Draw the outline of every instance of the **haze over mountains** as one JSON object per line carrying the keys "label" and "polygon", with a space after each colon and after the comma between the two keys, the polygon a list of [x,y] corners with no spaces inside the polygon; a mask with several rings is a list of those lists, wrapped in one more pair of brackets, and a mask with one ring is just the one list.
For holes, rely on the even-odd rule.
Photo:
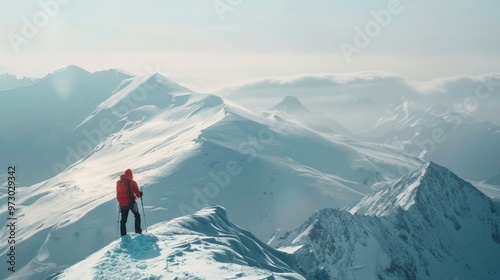
{"label": "haze over mountains", "polygon": [[379,132],[376,142],[400,146],[408,152],[419,156],[427,161],[434,161],[449,168],[466,178],[478,181],[484,181],[493,178],[498,172],[498,166],[500,166],[500,159],[497,155],[500,144],[500,126],[485,121],[481,122],[466,114],[454,112],[445,106],[437,106],[429,109],[424,112],[414,111],[402,106],[398,106],[379,119],[373,128],[366,135],[375,135]]}
{"label": "haze over mountains", "polygon": [[358,73],[302,75],[285,78],[264,79],[224,88],[220,90],[229,98],[254,109],[263,110],[268,108],[265,104],[293,95],[303,103],[315,108],[316,112],[320,112],[336,121],[353,133],[350,137],[367,142],[383,143],[403,147],[408,152],[428,161],[432,160],[449,168],[461,176],[477,181],[493,181],[493,177],[498,176],[499,155],[500,119],[498,112],[500,105],[500,75],[496,72],[473,77],[461,76],[416,82],[395,74],[379,72],[360,72]]}
{"label": "haze over mountains", "polygon": [[8,74],[4,73],[5,74],[0,74],[0,90],[4,90],[23,86],[36,82],[37,79],[26,77],[19,78],[13,75]]}
{"label": "haze over mountains", "polygon": [[459,76],[435,79],[424,81],[415,81],[397,74],[384,72],[365,71],[361,72],[334,74],[308,74],[279,78],[265,78],[224,87],[220,91],[229,98],[254,110],[266,110],[270,103],[276,103],[283,98],[290,95],[297,97],[305,104],[314,108],[341,123],[351,131],[360,134],[371,128],[380,117],[385,114],[389,105],[404,105],[417,111],[424,111],[437,105],[442,105],[450,108],[453,112],[466,113],[474,117],[479,121],[487,121],[500,126],[500,120],[497,113],[500,101],[500,73],[490,73],[474,76]]}
{"label": "haze over mountains", "polygon": [[0,141],[2,148],[2,157],[0,161],[4,166],[12,163],[5,160],[11,159],[21,166],[26,174],[23,179],[25,185],[32,184],[51,177],[62,171],[88,153],[92,147],[77,147],[83,136],[73,131],[99,104],[111,96],[113,92],[128,76],[116,70],[112,70],[93,73],[88,72],[76,66],[69,66],[32,83],[24,86],[0,91],[0,96],[2,100],[2,108],[0,116],[3,121],[0,125],[1,132]]}
{"label": "haze over mountains", "polygon": [[[371,120],[375,125],[363,135],[357,135],[355,127],[333,118],[330,110],[322,111],[305,106],[304,80],[296,81],[300,88],[284,83],[294,96],[287,94],[257,111],[247,110],[245,100],[255,98],[244,88],[227,96],[196,93],[159,74],[135,77],[114,69],[92,73],[71,65],[28,85],[0,91],[1,104],[2,134],[0,140],[2,165],[16,164],[19,169],[19,184],[16,202],[20,224],[17,232],[18,270],[14,276],[1,270],[0,278],[37,279],[53,275],[74,264],[78,264],[61,274],[62,279],[71,279],[73,274],[88,271],[89,278],[109,276],[111,264],[123,265],[131,256],[141,264],[132,269],[139,279],[164,275],[193,278],[207,273],[213,277],[271,277],[287,279],[327,279],[338,276],[348,279],[364,276],[400,277],[407,274],[416,279],[430,275],[451,277],[447,272],[464,265],[471,268],[462,272],[468,275],[493,279],[499,274],[488,260],[477,264],[475,256],[484,249],[491,250],[491,259],[497,259],[498,214],[492,199],[499,200],[498,180],[499,130],[497,125],[460,113],[443,110],[411,111],[397,100],[392,107],[373,96],[352,94],[344,103],[325,103]],[[116,236],[115,181],[126,168],[133,168],[135,178],[144,189],[144,202],[148,223],[156,224],[150,234],[110,243]],[[330,243],[322,238],[345,231],[353,237],[342,244],[331,243],[335,250],[348,251],[360,244],[368,246],[334,259],[323,259],[333,247],[319,248],[306,239]],[[305,228],[331,220],[338,225],[340,219],[360,228],[369,223],[372,231],[365,236],[358,236],[352,228],[326,230],[314,238]],[[469,236],[463,234],[475,228],[472,239],[477,240],[467,257],[449,249],[454,243],[466,248]],[[366,74],[344,80],[343,89],[353,80],[367,84],[354,92],[371,89],[376,78]],[[409,229],[420,229],[420,235],[446,247],[426,247],[422,240],[409,241]],[[416,153],[414,148],[427,139],[436,142],[431,153]],[[378,261],[367,257],[357,264],[358,256],[372,252],[379,247],[384,257]],[[278,228],[297,231],[274,237],[269,244],[283,253],[262,243]],[[403,248],[400,255],[392,256],[387,233]],[[377,216],[396,216],[397,221],[417,218],[402,229],[394,226],[391,219]],[[486,195],[450,172],[447,168],[472,181],[486,181],[477,185]],[[210,263],[194,272],[189,269],[199,258]],[[437,143],[435,128],[442,129],[448,140]],[[473,112],[476,117],[490,116],[485,105]],[[177,272],[167,272],[163,266],[171,261],[178,267]],[[204,209],[195,216],[187,216],[211,204],[222,205]],[[498,92],[493,91],[489,103],[496,103]],[[5,220],[7,206],[2,205],[0,217]],[[318,98],[328,95],[313,86]],[[458,206],[454,208],[439,208],[441,203]],[[441,265],[447,266],[446,273],[434,268]],[[306,253],[307,245],[314,249],[311,256]],[[1,237],[8,235],[5,227],[0,230]],[[327,77],[324,83],[329,87],[333,79]],[[380,81],[401,79],[387,76]],[[431,160],[445,167],[424,163]],[[432,228],[443,221],[444,228]],[[9,249],[2,244],[1,253]],[[487,75],[478,79],[495,78]],[[251,232],[243,231],[234,223]]]}

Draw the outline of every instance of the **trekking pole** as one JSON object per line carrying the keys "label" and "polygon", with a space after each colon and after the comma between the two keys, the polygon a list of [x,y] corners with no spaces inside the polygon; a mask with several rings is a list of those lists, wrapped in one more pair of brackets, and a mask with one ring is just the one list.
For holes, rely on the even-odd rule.
{"label": "trekking pole", "polygon": [[120,211],[120,207],[118,204],[118,210],[117,225],[116,235],[115,239],[116,239],[118,238],[119,224]]}
{"label": "trekking pole", "polygon": [[145,230],[147,234],[147,229],[146,218],[144,208],[142,195],[141,197],[141,203],[143,212],[144,222]]}

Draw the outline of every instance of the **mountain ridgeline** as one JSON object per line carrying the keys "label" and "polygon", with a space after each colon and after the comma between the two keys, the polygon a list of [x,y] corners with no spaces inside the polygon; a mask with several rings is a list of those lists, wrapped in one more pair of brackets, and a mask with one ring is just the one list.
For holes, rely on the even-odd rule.
{"label": "mountain ridgeline", "polygon": [[89,279],[112,279],[117,273],[123,277],[131,276],[135,279],[153,279],[165,277],[188,279],[256,279],[453,279],[463,277],[467,279],[498,279],[500,272],[497,263],[500,256],[500,209],[484,194],[443,167],[431,163],[380,189],[344,210],[334,209],[322,209],[317,211],[295,230],[289,231],[278,230],[266,245],[252,234],[231,222],[225,209],[220,206],[209,206],[196,213],[153,225],[148,234],[127,236],[106,246],[89,257],[65,270],[55,278],[61,280],[84,276]]}
{"label": "mountain ridgeline", "polygon": [[293,251],[296,260],[306,272],[307,279],[497,279],[500,275],[500,270],[497,263],[500,258],[500,210],[493,201],[469,183],[463,180],[445,168],[431,162],[393,183],[381,188],[344,210],[330,209],[319,210],[297,229],[289,232],[278,231],[269,242],[271,246]]}
{"label": "mountain ridgeline", "polygon": [[[22,86],[0,91],[0,96],[15,106],[0,111],[0,117],[10,120],[2,123],[0,163],[7,165],[14,162],[19,166],[22,181],[16,190],[16,214],[19,218],[16,234],[16,273],[0,270],[1,279],[41,279],[59,277],[63,279],[109,279],[122,277],[123,272],[133,278],[224,279],[242,278],[259,279],[413,279],[468,277],[495,280],[499,274],[494,262],[499,259],[498,206],[487,196],[498,197],[498,189],[483,182],[477,185],[481,191],[436,163],[428,163],[399,147],[359,137],[331,118],[306,108],[297,98],[288,97],[268,110],[256,113],[218,95],[196,93],[159,74],[133,77],[115,69],[93,73],[71,66]],[[134,178],[144,192],[144,209],[151,232],[117,241],[117,205],[114,186],[121,173],[128,168],[134,170]],[[6,220],[8,207],[5,203],[0,209],[0,219]],[[10,249],[5,243],[0,246],[0,252],[5,256]],[[8,227],[2,227],[0,236],[8,236]],[[491,171],[490,179],[494,181],[498,172]],[[267,245],[261,242],[273,236]]]}

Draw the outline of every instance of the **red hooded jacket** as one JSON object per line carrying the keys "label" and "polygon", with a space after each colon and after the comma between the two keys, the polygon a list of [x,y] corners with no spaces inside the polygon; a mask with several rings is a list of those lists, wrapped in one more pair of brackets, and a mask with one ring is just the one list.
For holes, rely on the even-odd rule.
{"label": "red hooded jacket", "polygon": [[[124,174],[120,175],[120,179],[117,183],[116,189],[117,199],[120,205],[125,206],[132,202],[131,197],[135,200],[135,198],[140,198],[141,196],[137,182],[133,180],[133,175],[131,170],[127,169]],[[127,183],[127,181],[130,186],[130,191],[133,193],[129,193],[129,189]]]}

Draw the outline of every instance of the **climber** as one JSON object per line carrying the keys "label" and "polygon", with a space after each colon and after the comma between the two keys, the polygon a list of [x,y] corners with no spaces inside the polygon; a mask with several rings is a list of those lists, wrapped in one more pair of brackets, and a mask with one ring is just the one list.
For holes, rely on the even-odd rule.
{"label": "climber", "polygon": [[133,178],[132,169],[127,169],[124,174],[121,175],[119,181],[117,181],[116,189],[116,193],[120,211],[121,215],[120,226],[121,236],[127,235],[126,224],[129,212],[130,209],[134,215],[135,219],[135,233],[142,234],[141,223],[141,218],[138,209],[136,198],[140,198],[143,196],[143,192],[139,190],[138,184]]}

